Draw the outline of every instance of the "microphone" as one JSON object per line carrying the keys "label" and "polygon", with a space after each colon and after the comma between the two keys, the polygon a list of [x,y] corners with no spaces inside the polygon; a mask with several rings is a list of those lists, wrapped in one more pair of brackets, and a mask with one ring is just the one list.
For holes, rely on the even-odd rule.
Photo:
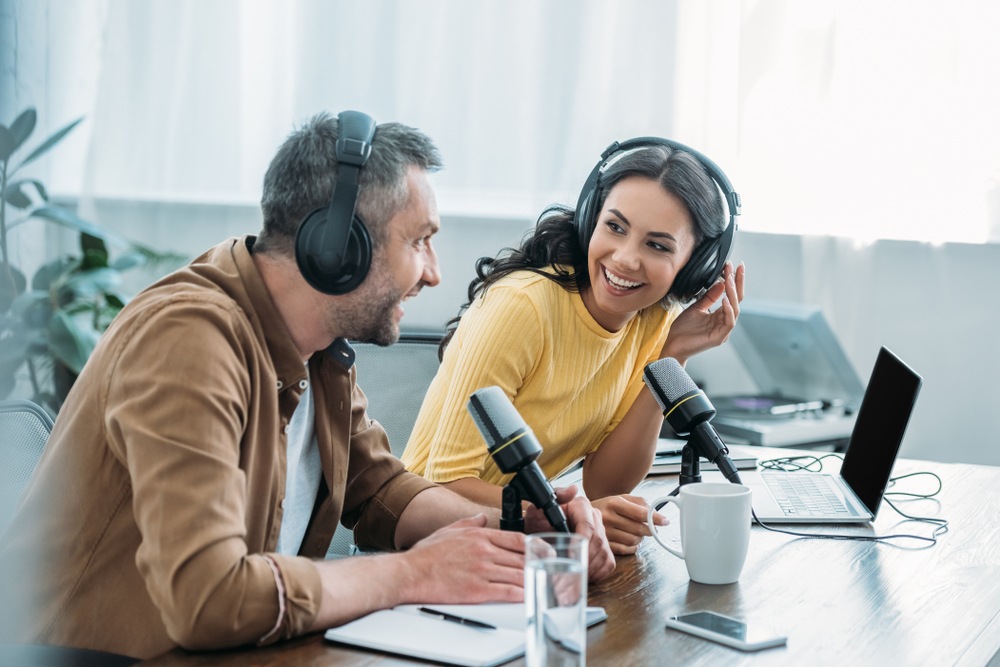
{"label": "microphone", "polygon": [[706,395],[702,392],[676,359],[665,358],[646,365],[644,372],[644,381],[663,411],[664,417],[679,436],[688,436],[688,442],[695,447],[699,455],[716,465],[726,478],[733,483],[742,483],[737,470],[729,456],[729,450],[709,421],[715,416],[716,411]]}
{"label": "microphone", "polygon": [[528,500],[541,509],[554,529],[560,532],[570,532],[565,515],[556,500],[555,494],[536,461],[542,449],[536,437],[503,391],[498,386],[491,386],[476,391],[470,397],[467,407],[487,445],[490,454],[500,470],[506,474],[514,474],[511,484]]}

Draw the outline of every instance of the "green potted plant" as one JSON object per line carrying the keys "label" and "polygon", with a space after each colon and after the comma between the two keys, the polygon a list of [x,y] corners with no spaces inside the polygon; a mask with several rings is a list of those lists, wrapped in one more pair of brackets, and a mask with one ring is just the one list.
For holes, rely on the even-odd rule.
{"label": "green potted plant", "polygon": [[[14,178],[21,169],[49,151],[83,120],[78,119],[54,133],[15,164],[15,156],[25,145],[35,128],[37,113],[30,107],[20,114],[10,126],[0,125],[0,399],[9,396],[16,387],[18,373],[25,369],[31,386],[32,400],[55,414],[103,332],[128,300],[120,291],[122,272],[148,263],[179,262],[184,258],[175,253],[162,253],[82,219],[69,209],[51,202],[45,186],[35,178]],[[70,229],[79,234],[80,255],[58,257],[46,263],[34,273],[30,281],[11,261],[9,231],[33,219],[38,219]],[[109,244],[122,251],[113,259],[108,249]]]}

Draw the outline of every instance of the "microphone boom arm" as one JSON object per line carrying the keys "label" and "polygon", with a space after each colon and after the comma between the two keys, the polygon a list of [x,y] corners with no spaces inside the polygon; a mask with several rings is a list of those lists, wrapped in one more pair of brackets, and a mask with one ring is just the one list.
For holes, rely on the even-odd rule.
{"label": "microphone boom arm", "polygon": [[694,427],[688,437],[688,443],[693,444],[698,454],[715,464],[728,481],[738,484],[742,483],[736,467],[729,456],[729,450],[716,431],[706,420],[698,424]]}

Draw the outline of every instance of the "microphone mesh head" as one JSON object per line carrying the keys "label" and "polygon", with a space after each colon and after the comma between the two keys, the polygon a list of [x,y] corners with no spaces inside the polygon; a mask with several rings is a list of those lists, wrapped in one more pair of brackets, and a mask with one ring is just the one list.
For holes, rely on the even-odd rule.
{"label": "microphone mesh head", "polygon": [[526,428],[526,423],[503,391],[498,386],[491,386],[475,391],[470,398],[467,407],[480,432],[490,448],[507,441],[510,435],[521,429]]}
{"label": "microphone mesh head", "polygon": [[[645,380],[648,385],[651,380],[655,381],[661,392],[671,404],[683,395],[698,389],[696,384],[675,358],[665,358],[648,364],[645,369]],[[658,392],[652,391],[653,395],[659,400]],[[664,410],[668,407],[661,405]]]}

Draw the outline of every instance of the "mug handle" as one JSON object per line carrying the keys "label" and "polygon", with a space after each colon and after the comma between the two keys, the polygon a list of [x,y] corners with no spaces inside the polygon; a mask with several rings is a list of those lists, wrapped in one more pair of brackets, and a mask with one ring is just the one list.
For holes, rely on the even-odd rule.
{"label": "mug handle", "polygon": [[660,537],[657,528],[653,522],[653,515],[657,507],[663,504],[673,503],[677,505],[679,510],[682,508],[682,499],[678,496],[666,496],[657,499],[650,504],[647,516],[647,523],[653,537],[662,547],[672,554],[682,559],[685,558],[683,550],[679,550],[672,547],[663,542]]}

